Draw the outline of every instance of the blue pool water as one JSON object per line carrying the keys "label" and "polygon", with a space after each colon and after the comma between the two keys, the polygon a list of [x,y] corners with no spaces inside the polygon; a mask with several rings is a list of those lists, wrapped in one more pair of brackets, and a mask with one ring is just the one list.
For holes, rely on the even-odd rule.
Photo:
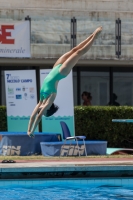
{"label": "blue pool water", "polygon": [[0,199],[3,200],[88,200],[92,199],[99,200],[133,200],[133,179],[115,179],[111,178],[113,179],[77,179],[53,180],[20,180],[0,181]]}

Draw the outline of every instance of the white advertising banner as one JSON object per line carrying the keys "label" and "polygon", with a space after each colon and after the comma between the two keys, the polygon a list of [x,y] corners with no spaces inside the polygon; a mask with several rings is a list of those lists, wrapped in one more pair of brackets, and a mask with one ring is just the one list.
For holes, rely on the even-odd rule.
{"label": "white advertising banner", "polygon": [[18,70],[16,71],[5,71],[5,85],[6,95],[7,115],[8,131],[18,131],[23,132],[27,131],[27,130],[29,119],[33,110],[37,103],[37,99],[36,82],[36,77],[35,70]]}
{"label": "white advertising banner", "polygon": [[8,22],[10,23],[4,22],[0,22],[0,57],[29,57],[31,56],[30,49],[30,22],[28,21],[22,21],[20,22]]}
{"label": "white advertising banner", "polygon": [[[59,106],[59,110],[52,116],[51,117],[47,117],[43,116],[42,119],[42,131],[44,132],[61,133],[63,139],[63,131],[62,129],[63,127],[69,129],[71,136],[74,136],[75,134],[74,121],[74,114],[73,95],[73,88],[72,71],[68,76],[60,81],[59,82],[57,90],[57,95],[54,103]],[[40,85],[42,85],[43,81],[50,71],[50,69],[42,69],[44,70],[40,70]]]}

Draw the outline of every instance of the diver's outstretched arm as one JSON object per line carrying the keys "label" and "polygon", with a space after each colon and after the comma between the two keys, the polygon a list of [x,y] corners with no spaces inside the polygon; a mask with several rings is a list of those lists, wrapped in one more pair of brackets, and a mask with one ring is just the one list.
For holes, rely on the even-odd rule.
{"label": "diver's outstretched arm", "polygon": [[38,112],[39,107],[41,106],[42,102],[39,102],[34,109],[31,115],[28,126],[27,135],[31,130],[32,126],[35,120],[36,115]]}
{"label": "diver's outstretched arm", "polygon": [[34,138],[34,132],[35,130],[42,118],[42,115],[45,115],[46,116],[47,111],[51,106],[55,99],[56,95],[55,94],[51,94],[51,95],[45,103],[41,103],[40,107],[38,108],[40,111],[38,115],[37,115],[33,125],[31,131],[28,132],[28,135],[33,138]]}

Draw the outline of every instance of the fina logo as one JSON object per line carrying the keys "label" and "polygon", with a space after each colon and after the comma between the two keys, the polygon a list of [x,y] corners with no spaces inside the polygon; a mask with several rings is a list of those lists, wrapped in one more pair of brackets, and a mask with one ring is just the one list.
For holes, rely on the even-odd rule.
{"label": "fina logo", "polygon": [[18,76],[11,76],[11,74],[6,74],[7,78],[7,82],[10,83],[20,83],[18,82],[27,83],[32,82],[32,79],[22,79],[20,80]]}
{"label": "fina logo", "polygon": [[21,88],[16,88],[16,91],[21,91]]}

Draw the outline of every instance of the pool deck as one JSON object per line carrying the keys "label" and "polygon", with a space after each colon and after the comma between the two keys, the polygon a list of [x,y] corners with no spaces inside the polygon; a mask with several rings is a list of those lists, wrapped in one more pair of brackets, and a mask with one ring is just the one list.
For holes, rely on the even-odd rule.
{"label": "pool deck", "polygon": [[[71,158],[73,157],[67,158],[47,158],[40,160],[16,160],[16,163],[0,163],[0,174],[1,178],[6,178],[10,174],[9,178],[14,177],[13,173],[14,174],[18,174],[18,177],[25,178],[25,176],[31,177],[34,173],[34,177],[38,177],[38,174],[40,174],[39,177],[45,178],[49,177],[49,173],[51,178],[55,176],[60,178],[61,174],[62,173],[63,173],[63,177],[71,176],[76,173],[75,177],[76,176],[88,177],[101,176],[108,176],[113,177],[111,176],[128,177],[133,177],[133,156],[130,157],[120,157],[109,158],[105,157],[95,158],[84,157],[76,158],[77,157]],[[85,174],[80,174],[83,173]],[[23,175],[26,174],[28,175]]]}

